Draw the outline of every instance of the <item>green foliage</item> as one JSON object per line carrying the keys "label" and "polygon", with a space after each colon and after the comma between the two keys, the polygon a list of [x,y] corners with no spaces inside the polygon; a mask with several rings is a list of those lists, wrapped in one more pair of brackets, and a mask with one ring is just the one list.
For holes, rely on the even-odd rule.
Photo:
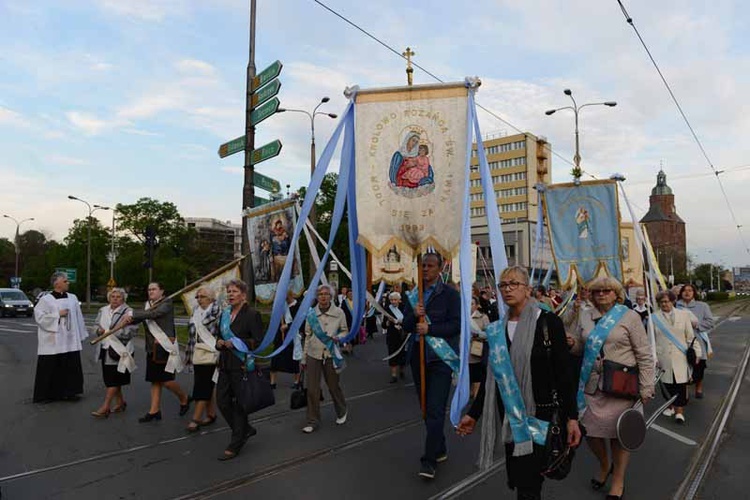
{"label": "green foliage", "polygon": [[186,230],[183,220],[175,204],[168,202],[162,202],[149,198],[141,198],[136,203],[128,205],[118,204],[116,208],[118,214],[119,226],[121,230],[129,232],[140,241],[144,241],[144,237],[147,226],[153,226],[156,230],[157,237],[160,243],[170,246],[181,243]]}
{"label": "green foliage", "polygon": [[0,238],[0,287],[10,287],[10,277],[14,276],[15,270],[15,248],[12,242],[6,238]]}
{"label": "green foliage", "polygon": [[708,293],[706,298],[708,301],[712,301],[716,302],[725,301],[729,300],[729,293],[724,291],[719,292],[718,291],[714,292],[710,292]]}

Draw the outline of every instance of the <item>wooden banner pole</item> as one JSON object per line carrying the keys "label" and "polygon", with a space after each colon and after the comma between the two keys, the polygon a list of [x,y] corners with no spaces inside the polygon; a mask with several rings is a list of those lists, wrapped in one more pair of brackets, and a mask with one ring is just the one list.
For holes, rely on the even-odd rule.
{"label": "wooden banner pole", "polygon": [[[420,369],[420,401],[422,413],[422,418],[426,420],[426,371],[425,348],[425,339],[424,335],[419,335]],[[418,291],[418,304],[424,306],[423,294],[424,290],[423,281],[422,256],[421,253],[418,253],[417,260],[417,265],[418,277],[417,281]],[[426,320],[424,314],[418,317],[418,323],[424,323]]]}

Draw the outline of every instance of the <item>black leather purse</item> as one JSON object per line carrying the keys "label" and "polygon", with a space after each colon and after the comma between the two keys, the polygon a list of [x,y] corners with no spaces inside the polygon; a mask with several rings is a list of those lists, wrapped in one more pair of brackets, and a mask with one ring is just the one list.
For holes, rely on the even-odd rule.
{"label": "black leather purse", "polygon": [[299,384],[299,389],[292,392],[290,399],[290,408],[294,410],[306,407],[307,405],[307,390],[304,386],[304,372],[300,375]]}
{"label": "black leather purse", "polygon": [[[576,450],[567,445],[567,427],[566,422],[562,422],[560,404],[557,390],[553,388],[551,392],[551,398],[553,409],[552,416],[550,420],[544,450],[544,466],[541,474],[550,479],[563,481],[570,473]],[[550,377],[550,381],[557,380],[552,370],[553,369],[552,345],[549,335],[546,318],[543,322],[544,346],[546,351]]]}
{"label": "black leather purse", "polygon": [[235,396],[238,404],[243,411],[247,414],[254,413],[275,404],[275,396],[269,380],[261,370],[257,369],[249,372],[243,369],[243,376],[239,385],[238,392]]}
{"label": "black leather purse", "polygon": [[688,347],[686,351],[686,355],[687,361],[689,366],[695,366],[697,363],[697,354],[693,346],[695,342],[696,338],[694,338]]}

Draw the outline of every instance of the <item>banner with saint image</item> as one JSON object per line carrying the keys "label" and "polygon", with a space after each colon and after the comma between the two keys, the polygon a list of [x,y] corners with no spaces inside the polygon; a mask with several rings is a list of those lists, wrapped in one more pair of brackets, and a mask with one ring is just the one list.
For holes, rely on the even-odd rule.
{"label": "banner with saint image", "polygon": [[448,257],[457,253],[461,231],[464,180],[466,172],[468,90],[463,82],[358,91],[355,102],[356,115],[356,192],[360,242],[373,254],[373,280],[384,279],[390,282],[411,281],[411,263],[416,252],[422,252],[431,247]]}
{"label": "banner with saint image", "polygon": [[301,295],[304,287],[300,261],[299,247],[291,248],[292,235],[297,222],[295,205],[297,201],[291,200],[282,200],[246,210],[247,228],[252,260],[255,291],[257,300],[262,303],[269,303],[273,301],[282,271],[288,258],[294,259],[289,285],[289,289],[297,296]]}
{"label": "banner with saint image", "polygon": [[206,288],[210,289],[215,297],[216,302],[222,307],[227,306],[226,297],[226,284],[233,279],[240,279],[240,264],[238,263],[217,276],[203,282],[191,289],[181,294],[181,298],[189,317],[192,316],[194,309],[198,306],[198,302],[195,296],[197,291],[202,288]]}
{"label": "banner with saint image", "polygon": [[544,193],[545,214],[549,225],[552,250],[561,287],[565,289],[572,288],[574,281],[584,284],[599,276],[611,276],[622,281],[622,263],[619,206],[616,181],[611,180],[583,182],[579,185],[569,183],[546,186]]}

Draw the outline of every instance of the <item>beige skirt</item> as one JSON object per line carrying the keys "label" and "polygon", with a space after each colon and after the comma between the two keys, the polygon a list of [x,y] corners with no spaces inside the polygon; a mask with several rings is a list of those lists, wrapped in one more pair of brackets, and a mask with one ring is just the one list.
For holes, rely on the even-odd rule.
{"label": "beige skirt", "polygon": [[634,401],[615,397],[609,396],[598,390],[593,395],[585,394],[587,407],[580,422],[585,426],[588,437],[616,439],[617,437],[616,428],[617,420],[622,413],[633,405]]}

